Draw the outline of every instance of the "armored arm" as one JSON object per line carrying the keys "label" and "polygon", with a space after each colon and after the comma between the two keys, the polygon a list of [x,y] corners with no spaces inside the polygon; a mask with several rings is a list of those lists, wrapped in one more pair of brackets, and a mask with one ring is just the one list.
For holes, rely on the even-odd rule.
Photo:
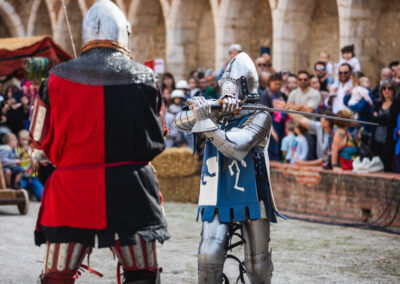
{"label": "armored arm", "polygon": [[177,114],[173,123],[173,126],[177,129],[181,131],[190,131],[196,122],[196,119],[192,110],[183,110]]}
{"label": "armored arm", "polygon": [[271,116],[266,111],[260,111],[255,113],[250,123],[241,128],[236,127],[226,131],[219,129],[214,131],[204,132],[207,138],[209,138],[211,142],[224,156],[238,160],[242,160],[252,148],[259,144],[266,145],[266,139],[268,139],[270,134],[272,122]]}

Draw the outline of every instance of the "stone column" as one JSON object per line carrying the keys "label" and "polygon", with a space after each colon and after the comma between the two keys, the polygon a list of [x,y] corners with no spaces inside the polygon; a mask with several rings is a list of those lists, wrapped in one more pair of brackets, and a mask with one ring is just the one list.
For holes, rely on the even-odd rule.
{"label": "stone column", "polygon": [[260,46],[268,46],[272,47],[272,29],[271,10],[266,0],[224,0],[213,3],[214,15],[214,20],[216,27],[216,58],[215,67],[218,71],[227,59],[229,46],[234,43],[238,43],[242,46],[243,50],[247,53],[254,59],[259,56]]}
{"label": "stone column", "polygon": [[311,18],[315,5],[315,0],[298,0],[294,6],[294,1],[288,0],[270,0],[270,5],[272,10],[273,28],[273,65],[276,70],[280,70],[283,68],[289,68],[292,72],[296,72],[302,69],[307,69],[308,65],[308,58],[309,30],[311,23]]}
{"label": "stone column", "polygon": [[10,34],[14,37],[24,37],[25,35],[25,31],[24,26],[21,20],[21,19],[15,10],[13,6],[4,0],[0,0],[0,15],[10,31]]}
{"label": "stone column", "polygon": [[[166,51],[167,69],[175,75],[177,80],[187,77],[189,71],[199,68],[198,53],[199,42],[198,42],[201,20],[206,10],[210,8],[208,0],[199,0],[195,1],[181,0],[173,0],[166,21]],[[210,53],[214,52],[211,47]]]}
{"label": "stone column", "polygon": [[361,64],[361,71],[371,78],[371,82],[375,82],[379,74],[379,70],[376,70],[377,66],[378,43],[379,20],[380,10],[380,1],[376,0],[338,0],[340,35],[340,48],[346,45],[355,44],[355,52]]}

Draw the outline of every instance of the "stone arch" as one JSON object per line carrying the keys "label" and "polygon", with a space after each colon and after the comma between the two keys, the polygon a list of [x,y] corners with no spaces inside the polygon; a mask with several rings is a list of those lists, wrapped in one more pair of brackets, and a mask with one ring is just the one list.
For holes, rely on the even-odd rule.
{"label": "stone arch", "polygon": [[269,0],[273,13],[272,12],[273,20],[273,64],[276,70],[280,70],[283,68],[287,68],[293,72],[296,72],[301,69],[307,68],[309,59],[308,51],[309,53],[309,33],[311,22],[311,17],[315,7],[316,0],[297,0],[294,6],[292,0],[280,0],[279,2],[274,0]]}
{"label": "stone arch", "polygon": [[309,55],[307,68],[311,71],[315,62],[319,60],[319,55],[321,51],[325,51],[329,53],[331,57],[331,62],[338,62],[340,53],[339,39],[339,25],[338,8],[335,0],[326,0],[322,1],[317,1],[311,17],[311,22],[309,36],[309,42],[308,53]]}
{"label": "stone arch", "polygon": [[[85,14],[85,10],[82,10],[82,6],[79,4],[80,0],[70,0],[69,3],[66,3],[67,12],[75,46],[78,54],[80,53],[80,51],[82,40],[81,36],[82,34],[82,29],[83,15]],[[64,12],[61,6],[58,15],[57,26],[55,39],[57,43],[61,45],[65,49],[73,55],[73,50],[67,25]]]}
{"label": "stone arch", "polygon": [[377,76],[380,68],[388,65],[391,61],[400,60],[400,2],[398,1],[385,0],[381,2],[381,10],[379,20],[379,32],[378,49],[378,53],[377,57],[378,61]]}
{"label": "stone arch", "polygon": [[166,58],[165,53],[165,46],[166,38],[164,17],[159,0],[138,0],[131,3],[128,14],[128,21],[131,23],[132,31],[130,42],[130,47],[134,59],[139,62],[143,63],[145,60],[153,58]]}
{"label": "stone arch", "polygon": [[220,68],[227,57],[229,46],[234,43],[239,43],[246,52],[254,59],[259,56],[261,46],[269,47],[272,51],[272,18],[270,6],[268,0],[255,0],[251,1],[243,0],[221,0],[219,10],[216,16],[218,20],[217,23],[217,38],[218,40],[216,50],[216,67]]}
{"label": "stone arch", "polygon": [[15,10],[13,6],[4,0],[0,0],[0,37],[21,37],[25,36],[25,32],[23,24],[21,19]]}
{"label": "stone arch", "polygon": [[214,68],[213,60],[215,50],[214,46],[215,42],[214,27],[214,23],[210,4],[209,0],[199,0],[195,1],[177,0],[172,2],[170,9],[168,18],[167,41],[167,51],[168,69],[173,71],[178,78],[184,78],[191,70],[196,69],[200,66]]}
{"label": "stone arch", "polygon": [[54,12],[51,14],[48,4],[45,0],[34,0],[29,17],[27,27],[27,36],[40,35],[53,35],[54,29]]}

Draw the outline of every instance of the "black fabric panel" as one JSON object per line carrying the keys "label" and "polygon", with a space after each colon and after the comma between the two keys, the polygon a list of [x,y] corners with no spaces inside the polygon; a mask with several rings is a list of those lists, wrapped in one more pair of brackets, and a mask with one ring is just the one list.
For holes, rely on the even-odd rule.
{"label": "black fabric panel", "polygon": [[39,91],[39,96],[42,101],[47,105],[49,106],[49,99],[48,88],[49,78],[46,78],[42,83],[40,86]]}
{"label": "black fabric panel", "polygon": [[161,242],[169,237],[166,232],[166,222],[160,204],[160,200],[159,189],[154,172],[151,166],[125,165],[126,166],[110,167],[106,168],[106,195],[107,217],[107,231],[116,232],[120,231],[125,232],[149,231],[149,239],[157,239]]}
{"label": "black fabric panel", "polygon": [[106,163],[110,163],[124,161],[150,161],[156,156],[164,150],[165,144],[159,120],[158,112],[160,105],[159,93],[157,89],[148,85],[142,84],[130,84],[132,85],[104,86],[105,108],[105,143]]}
{"label": "black fabric panel", "polygon": [[75,242],[80,243],[87,246],[94,247],[94,236],[98,231],[94,230],[73,228],[67,227],[52,227],[40,226],[41,231],[35,231],[35,244],[39,246],[44,243],[48,242],[53,243],[60,243]]}

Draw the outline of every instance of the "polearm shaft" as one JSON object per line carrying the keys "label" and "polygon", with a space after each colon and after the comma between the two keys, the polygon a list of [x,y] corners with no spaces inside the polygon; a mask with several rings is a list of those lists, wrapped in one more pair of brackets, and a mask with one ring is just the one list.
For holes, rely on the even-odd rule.
{"label": "polearm shaft", "polygon": [[364,121],[333,116],[321,114],[311,113],[299,111],[283,109],[272,108],[268,107],[256,106],[242,106],[242,109],[247,110],[260,110],[285,113],[297,114],[310,117],[317,118],[323,118],[342,121],[355,123],[360,124],[365,124],[377,126],[380,125],[377,123]]}
{"label": "polearm shaft", "polygon": [[70,38],[75,58],[77,58],[77,53],[73,37],[71,29],[68,15],[64,0],[61,0],[64,12],[66,22]]}

